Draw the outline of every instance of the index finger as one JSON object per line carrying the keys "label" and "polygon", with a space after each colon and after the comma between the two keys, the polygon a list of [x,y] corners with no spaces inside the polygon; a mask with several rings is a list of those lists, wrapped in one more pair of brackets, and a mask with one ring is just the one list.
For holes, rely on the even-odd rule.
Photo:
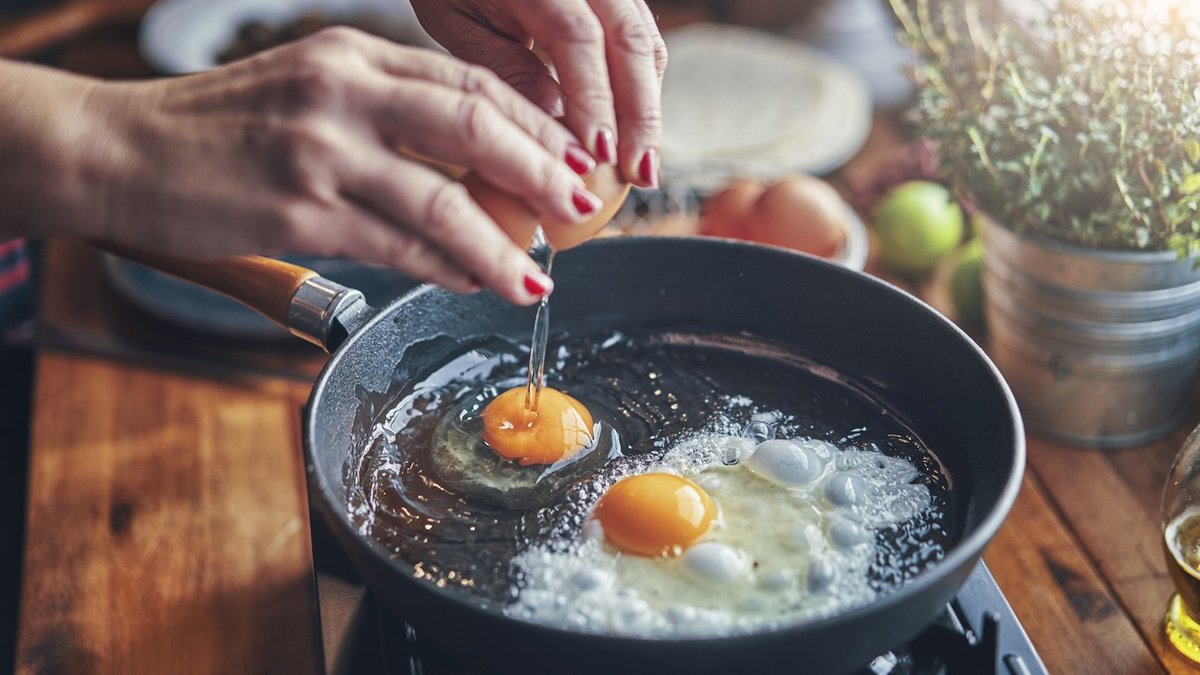
{"label": "index finger", "polygon": [[368,61],[386,75],[402,78],[418,78],[438,83],[487,98],[507,117],[540,143],[553,155],[561,159],[567,159],[571,148],[578,143],[574,135],[535,104],[504,82],[492,70],[429,50],[404,47],[375,36],[363,36],[363,48]]}
{"label": "index finger", "polygon": [[619,166],[627,180],[642,187],[658,187],[659,149],[661,133],[661,75],[666,66],[666,47],[652,16],[642,0],[589,0],[603,26],[607,48],[607,58],[615,101],[619,141]]}
{"label": "index finger", "polygon": [[607,65],[604,28],[599,18],[585,0],[529,0],[511,3],[510,7],[517,20],[533,40],[545,48],[553,59],[564,94],[566,124],[585,144],[587,148],[598,161],[612,163],[616,162],[616,118],[612,88]]}

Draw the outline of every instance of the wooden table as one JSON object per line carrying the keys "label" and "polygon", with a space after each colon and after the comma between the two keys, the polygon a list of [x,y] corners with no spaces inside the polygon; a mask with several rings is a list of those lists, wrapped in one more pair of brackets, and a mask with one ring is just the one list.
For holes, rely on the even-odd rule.
{"label": "wooden table", "polygon": [[[322,670],[305,491],[298,433],[298,411],[310,388],[304,378],[321,358],[316,352],[286,355],[291,371],[266,357],[257,368],[187,368],[188,359],[144,358],[144,352],[94,341],[62,339],[37,355],[25,573],[20,622],[18,673],[318,673]],[[1187,672],[1193,667],[1166,643],[1159,626],[1171,589],[1160,550],[1158,504],[1163,477],[1190,424],[1168,439],[1144,448],[1109,453],[1063,447],[1031,438],[1023,492],[985,558],[1052,673],[1118,673]],[[103,290],[94,258],[76,242],[50,244],[41,312],[47,326],[103,329],[105,321],[131,314]],[[127,29],[107,39],[85,38],[60,55],[60,62],[95,72],[98,57],[102,74],[137,75],[140,63],[112,45],[132,37]],[[150,322],[137,329],[157,335],[163,326]],[[859,168],[872,161],[870,150],[856,161]]]}

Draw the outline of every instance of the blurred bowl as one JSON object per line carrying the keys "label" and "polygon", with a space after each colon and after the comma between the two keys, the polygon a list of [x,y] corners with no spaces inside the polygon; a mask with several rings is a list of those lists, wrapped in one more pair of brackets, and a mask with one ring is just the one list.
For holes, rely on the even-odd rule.
{"label": "blurred bowl", "polygon": [[165,75],[179,75],[204,71],[219,66],[218,55],[234,41],[243,25],[250,22],[259,22],[271,26],[281,26],[307,13],[318,13],[336,20],[369,19],[379,27],[378,33],[387,36],[403,36],[423,47],[436,47],[436,43],[422,29],[410,4],[405,0],[160,0],[147,11],[140,28],[139,47],[144,60],[158,72]]}
{"label": "blurred bowl", "polygon": [[845,222],[845,241],[838,254],[830,259],[845,267],[862,272],[867,265],[870,249],[869,235],[865,225],[851,206],[846,204],[847,216]]}

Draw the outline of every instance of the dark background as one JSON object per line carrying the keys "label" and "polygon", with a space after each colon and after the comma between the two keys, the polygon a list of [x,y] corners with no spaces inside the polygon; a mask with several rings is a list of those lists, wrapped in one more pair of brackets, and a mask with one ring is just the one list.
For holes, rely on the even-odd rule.
{"label": "dark background", "polygon": [[[23,548],[24,511],[28,463],[30,404],[33,374],[32,351],[16,348],[0,347],[0,664],[13,664],[15,660],[15,645],[20,586],[20,570]],[[0,672],[4,671],[4,665],[0,665]]]}

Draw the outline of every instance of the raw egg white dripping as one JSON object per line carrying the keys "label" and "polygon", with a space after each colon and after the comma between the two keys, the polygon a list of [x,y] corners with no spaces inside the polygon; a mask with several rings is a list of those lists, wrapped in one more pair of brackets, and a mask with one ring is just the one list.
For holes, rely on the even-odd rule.
{"label": "raw egg white dripping", "polygon": [[507,613],[513,617],[592,632],[669,637],[732,634],[781,626],[830,615],[870,602],[877,594],[868,575],[875,554],[875,532],[915,517],[931,504],[927,487],[913,482],[919,471],[906,461],[872,452],[839,449],[831,443],[807,438],[755,441],[742,436],[701,434],[670,449],[657,467],[617,481],[599,499],[579,539],[568,546],[534,547],[515,558],[525,584]]}

